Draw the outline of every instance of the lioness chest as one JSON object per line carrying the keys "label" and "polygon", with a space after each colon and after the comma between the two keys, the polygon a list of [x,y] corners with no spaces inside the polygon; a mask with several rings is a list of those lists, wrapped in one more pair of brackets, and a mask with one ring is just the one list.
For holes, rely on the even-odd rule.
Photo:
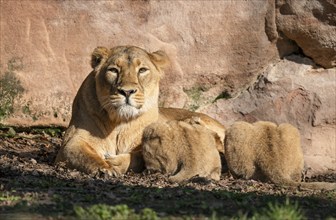
{"label": "lioness chest", "polygon": [[130,126],[130,124],[123,124],[116,127],[106,138],[100,139],[94,138],[96,143],[92,143],[93,146],[96,146],[97,153],[103,158],[108,158],[114,155],[122,154],[131,152],[141,144],[142,133],[143,129],[142,126]]}

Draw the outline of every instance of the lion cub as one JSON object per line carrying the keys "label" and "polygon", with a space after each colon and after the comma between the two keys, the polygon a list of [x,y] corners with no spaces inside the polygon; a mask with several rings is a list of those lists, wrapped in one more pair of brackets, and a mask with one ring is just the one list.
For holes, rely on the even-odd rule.
{"label": "lion cub", "polygon": [[218,150],[223,148],[222,142],[217,134],[199,124],[193,119],[182,121],[176,121],[176,120],[163,123],[154,123],[150,125],[144,130],[143,139],[143,155],[146,166],[147,169],[169,174],[169,181],[174,182],[181,182],[197,175],[203,177],[216,180],[220,180],[221,168],[221,164],[219,152]]}
{"label": "lion cub", "polygon": [[226,130],[225,145],[225,157],[227,161],[228,168],[234,177],[241,177],[245,179],[257,179],[263,181],[270,181],[274,183],[287,185],[298,186],[315,189],[336,189],[336,184],[332,183],[319,182],[311,183],[299,183],[301,180],[301,176],[304,166],[304,159],[300,141],[300,135],[298,129],[289,124],[280,124],[279,126],[270,122],[260,121],[252,124],[245,122],[235,122],[230,128]]}

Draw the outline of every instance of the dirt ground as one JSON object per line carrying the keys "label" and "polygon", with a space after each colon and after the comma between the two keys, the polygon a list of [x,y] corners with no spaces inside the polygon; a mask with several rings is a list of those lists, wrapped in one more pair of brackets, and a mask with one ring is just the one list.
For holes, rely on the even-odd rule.
{"label": "dirt ground", "polygon": [[[67,219],[74,216],[74,206],[86,207],[95,204],[106,204],[110,205],[125,204],[136,211],[146,208],[151,208],[162,217],[180,217],[187,216],[193,218],[212,216],[232,218],[240,213],[250,215],[257,210],[264,208],[271,201],[284,202],[288,197],[292,202],[297,202],[308,219],[324,219],[330,217],[336,218],[336,191],[316,191],[300,189],[295,187],[283,187],[251,180],[235,180],[224,172],[219,182],[204,181],[196,178],[182,185],[172,184],[167,181],[167,176],[157,173],[151,174],[146,171],[140,174],[129,173],[120,178],[113,178],[105,176],[92,176],[54,165],[54,160],[61,143],[61,133],[53,133],[47,134],[42,130],[34,130],[16,133],[14,131],[0,130],[0,219],[46,219]],[[306,178],[306,181],[321,181],[336,182],[336,173],[322,176]]]}

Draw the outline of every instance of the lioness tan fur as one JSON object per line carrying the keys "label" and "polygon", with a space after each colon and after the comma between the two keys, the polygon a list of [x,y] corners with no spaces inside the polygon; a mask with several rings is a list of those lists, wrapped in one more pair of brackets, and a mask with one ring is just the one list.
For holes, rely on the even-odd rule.
{"label": "lioness tan fur", "polygon": [[235,122],[230,128],[226,130],[225,145],[225,156],[229,170],[236,177],[240,177],[246,179],[255,179],[265,181],[270,181],[277,184],[289,185],[315,189],[336,189],[336,184],[332,183],[300,183],[301,179],[301,175],[304,167],[304,159],[300,141],[300,135],[298,129],[288,123],[278,125],[270,122],[260,121],[253,124],[245,122]]}
{"label": "lioness tan fur", "polygon": [[141,141],[143,129],[154,121],[164,121],[191,117],[195,115],[201,118],[209,128],[221,135],[224,131],[224,127],[213,119],[205,115],[178,109],[158,109],[159,82],[163,74],[162,70],[169,62],[167,55],[162,51],[150,53],[140,48],[132,46],[119,46],[109,49],[100,46],[94,50],[91,57],[91,65],[93,69],[82,84],[75,98],[72,108],[72,117],[61,148],[58,153],[55,163],[64,162],[66,166],[90,173],[95,173],[100,170],[112,175],[124,174],[129,168],[139,172],[144,168],[141,150]]}
{"label": "lioness tan fur", "polygon": [[222,142],[217,134],[192,120],[193,121],[172,121],[164,123],[157,122],[150,125],[144,130],[143,137],[143,155],[146,166],[147,169],[169,174],[169,181],[174,182],[181,182],[189,179],[195,176],[204,177],[210,179],[219,180],[221,172],[221,163],[218,149],[224,148]]}

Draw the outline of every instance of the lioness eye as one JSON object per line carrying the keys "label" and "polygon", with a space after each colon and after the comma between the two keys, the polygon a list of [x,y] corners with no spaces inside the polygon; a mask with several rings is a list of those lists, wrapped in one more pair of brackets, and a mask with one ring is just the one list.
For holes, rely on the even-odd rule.
{"label": "lioness eye", "polygon": [[138,72],[139,74],[144,73],[149,69],[143,67],[141,68],[140,68]]}
{"label": "lioness eye", "polygon": [[113,67],[109,68],[108,67],[108,71],[110,71],[110,72],[118,74],[119,72],[119,70],[117,68]]}

